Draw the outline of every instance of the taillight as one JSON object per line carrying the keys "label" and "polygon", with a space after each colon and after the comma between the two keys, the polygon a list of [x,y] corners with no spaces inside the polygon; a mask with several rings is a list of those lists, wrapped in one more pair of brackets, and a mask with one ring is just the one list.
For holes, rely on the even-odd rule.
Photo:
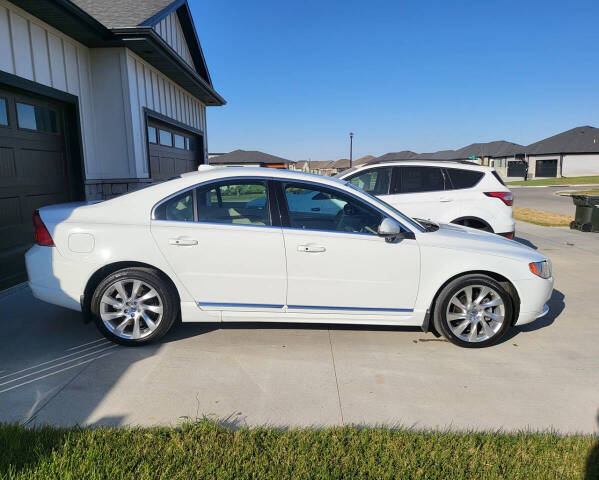
{"label": "taillight", "polygon": [[35,240],[38,245],[45,246],[55,246],[51,236],[41,218],[38,210],[36,210],[33,215],[33,221],[35,232]]}
{"label": "taillight", "polygon": [[510,192],[485,192],[485,195],[491,197],[500,199],[504,204],[508,206],[512,206],[513,204],[513,194]]}

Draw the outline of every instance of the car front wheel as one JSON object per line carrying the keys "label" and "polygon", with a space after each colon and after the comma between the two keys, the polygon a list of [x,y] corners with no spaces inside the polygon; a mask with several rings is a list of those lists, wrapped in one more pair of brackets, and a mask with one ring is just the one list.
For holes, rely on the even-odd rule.
{"label": "car front wheel", "polygon": [[466,275],[452,281],[441,290],[434,307],[434,323],[436,330],[451,342],[459,346],[470,348],[477,348],[484,347],[497,343],[505,334],[512,324],[513,314],[513,301],[507,290],[498,282],[492,278],[485,275]]}
{"label": "car front wheel", "polygon": [[168,332],[177,316],[176,297],[171,286],[164,281],[154,270],[143,268],[126,268],[115,272],[109,275],[97,286],[91,301],[91,313],[100,332],[109,339],[117,343],[130,346],[143,345],[160,338]]}

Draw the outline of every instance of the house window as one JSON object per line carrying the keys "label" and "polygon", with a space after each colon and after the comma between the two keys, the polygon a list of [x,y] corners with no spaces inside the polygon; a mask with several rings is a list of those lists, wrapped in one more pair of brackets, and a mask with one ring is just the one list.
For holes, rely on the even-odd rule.
{"label": "house window", "polygon": [[174,134],[174,144],[176,148],[183,149],[185,148],[185,140],[183,136],[176,134]]}
{"label": "house window", "polygon": [[4,98],[0,98],[0,125],[5,126],[9,125],[8,124],[8,120],[7,111],[6,101]]}
{"label": "house window", "polygon": [[157,144],[157,135],[156,128],[151,126],[148,126],[148,139],[149,143]]}
{"label": "house window", "polygon": [[50,133],[58,133],[58,125],[56,112],[47,108],[21,103],[17,103],[17,115],[19,128],[40,131]]}
{"label": "house window", "polygon": [[172,147],[172,136],[171,132],[164,130],[160,129],[159,131],[159,135],[160,145]]}
{"label": "house window", "polygon": [[185,139],[185,148],[186,150],[190,150],[190,140],[187,136]]}

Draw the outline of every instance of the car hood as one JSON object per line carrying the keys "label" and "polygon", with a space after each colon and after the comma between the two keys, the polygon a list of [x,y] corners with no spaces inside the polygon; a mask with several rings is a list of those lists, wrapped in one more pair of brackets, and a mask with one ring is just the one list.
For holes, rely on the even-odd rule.
{"label": "car hood", "polygon": [[455,250],[478,252],[488,255],[498,256],[512,258],[521,258],[529,261],[541,261],[548,258],[536,250],[513,240],[508,239],[499,235],[471,228],[453,224],[449,224],[439,223],[439,230],[426,232],[422,233],[418,238],[421,245],[427,245],[433,247]]}

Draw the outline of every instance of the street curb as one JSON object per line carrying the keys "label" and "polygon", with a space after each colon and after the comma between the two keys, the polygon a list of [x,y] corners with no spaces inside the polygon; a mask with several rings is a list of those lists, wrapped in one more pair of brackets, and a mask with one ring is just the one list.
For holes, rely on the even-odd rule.
{"label": "street curb", "polygon": [[572,185],[568,184],[543,185],[529,185],[531,186],[523,185],[513,185],[505,184],[509,189],[526,188],[544,188],[555,187],[562,188],[595,187],[599,187],[599,184],[576,184]]}
{"label": "street curb", "polygon": [[13,286],[3,290],[0,290],[0,301],[17,294],[29,290],[28,282],[23,282],[21,283]]}

